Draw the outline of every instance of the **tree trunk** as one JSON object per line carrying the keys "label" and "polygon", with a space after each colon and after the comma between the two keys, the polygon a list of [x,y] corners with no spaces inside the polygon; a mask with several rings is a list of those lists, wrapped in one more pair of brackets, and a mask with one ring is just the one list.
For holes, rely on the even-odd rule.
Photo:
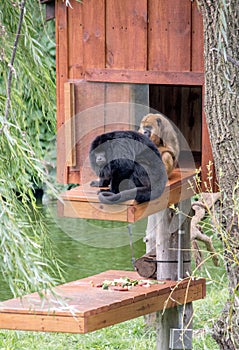
{"label": "tree trunk", "polygon": [[239,147],[238,138],[239,132],[239,103],[238,99],[239,85],[239,51],[238,47],[239,27],[239,7],[238,0],[197,0],[203,16],[204,30],[205,72],[205,110],[214,159],[214,163],[218,181],[223,200],[223,220],[220,232],[222,240],[224,244],[224,259],[227,271],[229,282],[229,290],[230,298],[224,308],[219,320],[215,323],[213,336],[222,350],[230,350],[239,349],[239,304],[238,300],[239,278],[239,250],[238,209],[239,185],[238,179],[239,159],[238,155]]}

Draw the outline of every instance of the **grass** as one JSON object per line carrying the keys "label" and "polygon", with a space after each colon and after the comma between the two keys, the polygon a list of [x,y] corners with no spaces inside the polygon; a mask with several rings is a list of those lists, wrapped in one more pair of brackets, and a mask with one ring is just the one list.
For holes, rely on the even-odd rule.
{"label": "grass", "polygon": [[219,316],[227,297],[227,289],[223,288],[217,291],[216,288],[211,288],[211,290],[207,293],[207,297],[203,300],[201,300],[194,302],[194,329],[193,350],[219,350],[218,346],[211,336],[213,323],[217,318]]}

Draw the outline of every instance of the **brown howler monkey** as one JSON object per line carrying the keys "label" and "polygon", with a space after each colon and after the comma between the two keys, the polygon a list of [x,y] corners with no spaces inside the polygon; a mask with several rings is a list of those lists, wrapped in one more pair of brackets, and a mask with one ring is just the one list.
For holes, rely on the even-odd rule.
{"label": "brown howler monkey", "polygon": [[149,114],[144,116],[140,124],[139,132],[145,135],[150,138],[152,142],[156,145],[162,157],[162,160],[165,166],[168,177],[169,177],[175,167],[176,167],[180,151],[178,138],[176,132],[174,128],[168,119],[162,114],[158,113],[159,114]]}
{"label": "brown howler monkey", "polygon": [[91,167],[99,177],[99,181],[92,181],[90,186],[104,187],[109,185],[109,191],[100,191],[98,195],[99,199],[102,203],[110,204],[119,203],[128,200],[135,199],[137,202],[142,203],[159,197],[162,193],[165,187],[167,180],[167,175],[159,152],[155,145],[151,142],[149,138],[135,131],[114,131],[108,133],[102,134],[96,137],[91,144],[89,156]]}

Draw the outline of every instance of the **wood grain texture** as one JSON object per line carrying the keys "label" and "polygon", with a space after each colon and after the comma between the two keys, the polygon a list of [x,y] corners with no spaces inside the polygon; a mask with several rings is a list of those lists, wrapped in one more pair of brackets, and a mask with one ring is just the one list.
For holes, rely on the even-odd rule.
{"label": "wood grain texture", "polygon": [[56,1],[56,9],[55,7],[56,15],[56,72],[57,80],[56,78],[57,86],[57,148],[57,180],[62,183],[67,183],[68,177],[67,169],[65,166],[65,145],[64,130],[61,128],[64,124],[64,84],[68,78],[68,31],[67,12],[67,8],[64,3],[60,1]]}
{"label": "wood grain texture", "polygon": [[64,125],[65,132],[66,162],[66,166],[75,166],[76,164],[76,152],[75,145],[76,147],[75,132],[75,122],[74,124],[75,118],[75,103],[74,84],[72,84],[68,82],[67,81],[64,85],[64,96],[65,118],[65,127]]}
{"label": "wood grain texture", "polygon": [[86,81],[105,82],[132,83],[137,84],[159,84],[166,85],[164,84],[175,85],[189,85],[193,86],[197,85],[202,85],[204,81],[204,77],[203,73],[197,72],[183,72],[174,70],[170,72],[164,71],[144,70],[122,69],[91,69],[86,69]]}
{"label": "wood grain texture", "polygon": [[139,0],[131,1],[125,0],[119,1],[115,0],[111,0],[106,2],[106,68],[113,68],[136,69],[146,69],[147,57],[147,0]]}
{"label": "wood grain texture", "polygon": [[195,72],[204,72],[204,43],[203,26],[203,22],[201,13],[199,11],[196,0],[191,4],[192,8],[192,21],[191,38],[192,42],[191,47],[191,70]]}
{"label": "wood grain texture", "polygon": [[148,70],[165,71],[190,71],[191,51],[191,2],[183,0],[150,0],[148,3],[148,20],[149,24],[148,33]]}
{"label": "wood grain texture", "polygon": [[67,36],[68,44],[68,51],[63,54],[68,55],[68,61],[69,79],[82,79],[84,74],[84,61],[83,48],[84,50],[83,43],[83,33],[84,23],[83,12],[84,8],[82,3],[74,1],[74,8],[68,8],[68,14],[67,18],[68,22],[68,38]]}
{"label": "wood grain texture", "polygon": [[13,299],[0,303],[0,328],[4,329],[25,330],[51,332],[86,333],[140,316],[160,309],[173,307],[173,306],[200,299],[205,297],[205,279],[193,280],[187,279],[179,282],[175,281],[165,281],[161,284],[152,285],[148,288],[137,286],[125,292],[106,290],[95,286],[101,283],[105,280],[113,280],[124,276],[134,279],[141,279],[139,275],[135,272],[129,271],[119,271],[111,270],[102,273],[56,287],[56,290],[71,308],[73,312],[66,308],[63,308],[55,303],[55,298],[51,299],[48,295],[48,301],[43,302],[37,293],[27,295],[21,299],[19,298]]}

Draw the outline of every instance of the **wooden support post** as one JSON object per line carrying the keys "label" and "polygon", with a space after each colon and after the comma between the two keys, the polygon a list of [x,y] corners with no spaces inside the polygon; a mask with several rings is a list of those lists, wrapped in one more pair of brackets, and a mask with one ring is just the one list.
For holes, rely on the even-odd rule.
{"label": "wooden support post", "polygon": [[[146,244],[146,254],[148,254],[153,251],[155,250],[156,246],[156,233],[155,235],[156,230],[158,214],[153,214],[148,217],[148,221],[146,231],[146,235],[144,239],[144,240]],[[156,325],[156,313],[152,313],[145,316],[145,321],[146,325],[150,327]]]}
{"label": "wooden support post", "polygon": [[[182,271],[182,277],[186,277],[191,272],[190,253],[190,219],[188,215],[190,212],[191,204],[190,199],[180,202],[180,209],[186,216],[183,215],[183,220],[181,228],[179,226],[179,215],[176,215],[175,211],[168,208],[156,214],[152,215],[148,218],[147,234],[148,240],[148,249],[152,248],[153,236],[153,231],[156,238],[157,277],[158,280],[166,280],[164,279],[178,280],[178,241],[180,230],[184,232],[181,236]],[[169,350],[170,333],[170,329],[176,329],[182,326],[189,329],[192,325],[192,304],[188,304],[184,307],[180,308],[173,308],[167,309],[163,312],[158,312],[156,324],[157,330],[157,350]],[[180,321],[180,313],[182,318]]]}

